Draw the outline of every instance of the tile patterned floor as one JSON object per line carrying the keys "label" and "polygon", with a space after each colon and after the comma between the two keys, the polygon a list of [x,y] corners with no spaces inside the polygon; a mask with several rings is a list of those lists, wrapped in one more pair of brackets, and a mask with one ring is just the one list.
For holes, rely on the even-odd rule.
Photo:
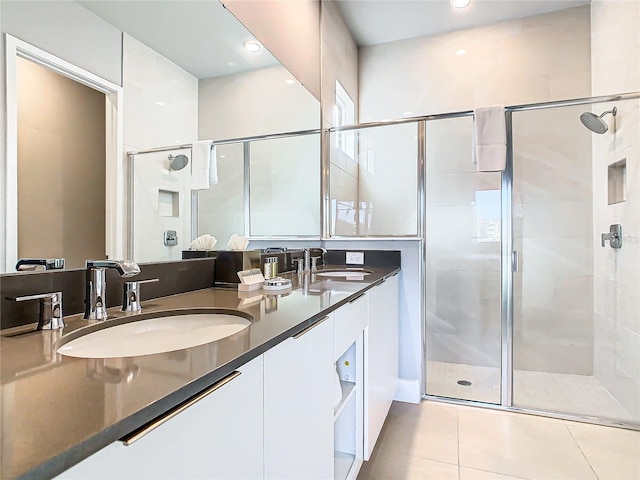
{"label": "tile patterned floor", "polygon": [[[552,411],[558,411],[598,417],[604,414],[607,418],[623,420],[633,420],[633,416],[592,376],[530,371],[514,370],[514,404],[523,407]],[[454,398],[460,398],[490,403],[500,403],[500,372],[498,368],[449,363],[443,362],[427,361],[427,392],[432,395]],[[456,383],[460,380],[472,381],[472,386],[462,386]]]}
{"label": "tile patterned floor", "polygon": [[371,459],[362,466],[358,480],[502,480],[519,479],[540,480],[555,479],[578,480],[640,480],[640,432],[573,422],[508,412],[426,401],[418,405],[394,402]]}

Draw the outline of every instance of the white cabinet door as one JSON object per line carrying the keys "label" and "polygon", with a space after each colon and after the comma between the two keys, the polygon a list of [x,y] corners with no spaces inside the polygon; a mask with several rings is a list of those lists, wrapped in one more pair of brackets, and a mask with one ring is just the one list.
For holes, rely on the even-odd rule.
{"label": "white cabinet door", "polygon": [[242,373],[129,446],[115,442],[63,473],[59,478],[106,479],[160,478],[239,479],[259,479],[263,477],[263,400],[262,395],[263,373],[263,357],[259,356],[237,370]]}
{"label": "white cabinet door", "polygon": [[369,460],[374,447],[395,395],[397,387],[398,375],[398,275],[395,275],[369,291],[369,322],[368,327],[365,331],[365,382],[364,415],[365,423],[364,427],[365,445],[364,452],[365,460]]}
{"label": "white cabinet door", "polygon": [[331,479],[334,475],[333,462],[333,423],[334,379],[335,373],[333,359],[334,323],[332,314],[298,336],[290,338],[264,353],[264,444],[265,478],[275,480]]}

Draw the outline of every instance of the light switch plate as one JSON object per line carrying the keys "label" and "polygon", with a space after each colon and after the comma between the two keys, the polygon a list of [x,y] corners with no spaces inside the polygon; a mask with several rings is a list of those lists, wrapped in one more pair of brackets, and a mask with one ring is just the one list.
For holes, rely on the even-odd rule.
{"label": "light switch plate", "polygon": [[364,252],[346,252],[346,264],[353,264],[364,265]]}

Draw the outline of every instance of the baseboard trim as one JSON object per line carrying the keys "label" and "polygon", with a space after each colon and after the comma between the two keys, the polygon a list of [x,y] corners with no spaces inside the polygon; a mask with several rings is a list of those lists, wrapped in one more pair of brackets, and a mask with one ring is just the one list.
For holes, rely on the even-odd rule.
{"label": "baseboard trim", "polygon": [[410,403],[419,404],[421,400],[420,381],[418,380],[398,379],[398,384],[394,400],[404,402]]}

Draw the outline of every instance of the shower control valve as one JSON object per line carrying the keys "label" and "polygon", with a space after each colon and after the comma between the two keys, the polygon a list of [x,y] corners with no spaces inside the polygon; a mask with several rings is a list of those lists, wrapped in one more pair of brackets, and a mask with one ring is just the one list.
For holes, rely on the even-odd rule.
{"label": "shower control valve", "polygon": [[622,244],[622,233],[620,224],[611,224],[610,227],[609,233],[605,233],[601,234],[601,246],[604,247],[606,246],[606,242],[609,241],[610,247],[616,249],[621,248]]}

